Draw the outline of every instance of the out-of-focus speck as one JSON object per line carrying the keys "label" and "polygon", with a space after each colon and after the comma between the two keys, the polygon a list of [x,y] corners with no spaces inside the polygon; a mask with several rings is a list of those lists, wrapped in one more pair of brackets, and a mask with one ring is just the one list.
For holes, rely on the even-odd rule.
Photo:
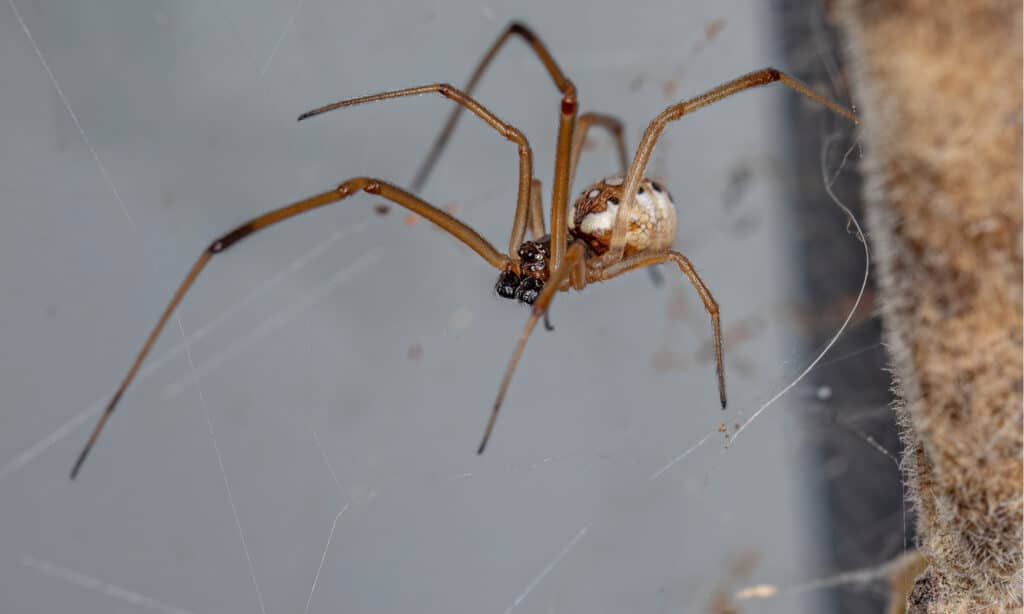
{"label": "out-of-focus speck", "polygon": [[663,373],[671,370],[673,365],[674,359],[673,353],[669,350],[658,350],[651,355],[651,365],[657,373],[658,372]]}
{"label": "out-of-focus speck", "polygon": [[641,74],[634,77],[630,82],[628,86],[629,90],[635,92],[640,90],[645,82],[646,76]]}
{"label": "out-of-focus speck", "polygon": [[742,161],[732,168],[721,196],[723,206],[727,211],[733,209],[743,198],[749,190],[753,183],[754,175],[754,170],[750,161]]}
{"label": "out-of-focus speck", "polygon": [[726,22],[722,17],[708,22],[705,27],[705,37],[707,41],[711,41],[724,29]]}
{"label": "out-of-focus speck", "polygon": [[778,592],[777,588],[774,585],[762,584],[745,588],[735,593],[734,597],[738,600],[743,600],[759,598],[767,598],[775,596]]}
{"label": "out-of-focus speck", "polygon": [[727,425],[724,423],[720,423],[717,429],[719,433],[726,433],[728,429]]}
{"label": "out-of-focus speck", "polygon": [[407,352],[407,357],[411,360],[417,360],[422,357],[423,353],[423,348],[421,344],[417,343],[413,343],[408,347]]}
{"label": "out-of-focus speck", "polygon": [[816,395],[819,400],[824,401],[831,399],[832,395],[832,390],[830,386],[826,385],[820,385],[816,390]]}
{"label": "out-of-focus speck", "polygon": [[687,369],[689,365],[687,356],[683,354],[674,352],[668,349],[661,349],[654,352],[651,356],[651,365],[654,370],[659,373],[666,373],[676,371],[682,371]]}
{"label": "out-of-focus speck", "polygon": [[385,216],[389,213],[391,209],[389,205],[383,204],[379,204],[374,207],[375,213],[379,216]]}
{"label": "out-of-focus speck", "polygon": [[675,79],[669,79],[663,83],[662,88],[662,93],[665,99],[674,99],[678,90],[679,86],[679,81]]}
{"label": "out-of-focus speck", "polygon": [[444,206],[444,210],[451,215],[456,215],[459,209],[458,204],[454,202],[450,202]]}
{"label": "out-of-focus speck", "polygon": [[170,20],[166,13],[162,11],[157,11],[154,15],[154,21],[160,26],[167,26]]}
{"label": "out-of-focus speck", "polygon": [[408,214],[404,219],[405,225],[409,226],[413,226],[417,223],[419,218],[416,214]]}
{"label": "out-of-focus speck", "polygon": [[465,330],[471,327],[473,320],[473,312],[469,309],[465,307],[459,307],[449,315],[448,322],[448,327],[450,331],[458,331]]}
{"label": "out-of-focus speck", "polygon": [[666,315],[671,320],[680,321],[685,320],[690,311],[690,305],[686,293],[678,289],[673,289],[672,294],[667,306]]}

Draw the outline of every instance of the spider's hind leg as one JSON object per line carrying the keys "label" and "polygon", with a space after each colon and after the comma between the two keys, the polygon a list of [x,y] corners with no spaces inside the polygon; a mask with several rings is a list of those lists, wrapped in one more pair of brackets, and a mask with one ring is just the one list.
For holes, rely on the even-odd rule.
{"label": "spider's hind leg", "polygon": [[690,261],[681,253],[671,250],[657,250],[637,253],[607,267],[595,269],[591,273],[590,282],[605,281],[636,269],[673,261],[694,287],[698,293],[711,320],[715,352],[716,370],[721,406],[725,409],[727,403],[720,315],[718,304]]}

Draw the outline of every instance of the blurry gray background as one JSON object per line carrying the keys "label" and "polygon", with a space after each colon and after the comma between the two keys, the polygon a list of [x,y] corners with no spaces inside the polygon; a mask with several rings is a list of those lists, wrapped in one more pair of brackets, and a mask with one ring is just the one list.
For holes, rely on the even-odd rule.
{"label": "blurry gray background", "polygon": [[[474,453],[504,366],[528,312],[492,293],[496,273],[466,248],[397,207],[379,216],[370,197],[361,195],[255,236],[211,262],[166,330],[75,483],[66,474],[93,423],[185,272],[210,240],[255,215],[364,173],[407,184],[452,106],[437,95],[352,108],[297,125],[299,112],[342,98],[439,81],[460,84],[507,21],[520,18],[535,28],[580,92],[581,108],[621,116],[632,148],[649,119],[669,104],[759,67],[788,67],[783,30],[769,4],[632,2],[609,10],[581,3],[332,3],[315,0],[174,3],[145,0],[80,4],[24,1],[0,4],[0,284],[4,317],[0,321],[0,608],[5,612],[717,612],[736,589],[764,582],[790,588],[833,572],[825,484],[836,471],[858,471],[842,454],[827,460],[802,420],[829,399],[826,384],[806,382],[769,408],[730,446],[728,434],[797,375],[821,348],[804,343],[801,264],[827,256],[794,249],[794,207],[805,171],[793,168],[792,134],[819,144],[839,124],[816,109],[800,123],[784,112],[797,96],[779,87],[741,94],[671,126],[648,171],[668,182],[681,211],[677,246],[694,261],[723,308],[730,410],[718,409],[707,318],[692,287],[673,269],[659,288],[642,272],[555,299],[552,334],[538,329],[527,349],[486,455]],[[422,196],[452,210],[501,248],[506,244],[515,198],[515,147],[467,115]],[[482,82],[479,100],[528,134],[548,202],[559,96],[533,53],[513,38]],[[787,590],[772,600],[741,602],[745,612],[822,612],[837,607],[829,592]],[[572,192],[615,170],[611,143],[596,131]],[[854,244],[847,294],[859,286],[860,246]],[[844,216],[822,199],[832,226],[844,228]],[[899,476],[890,464],[887,491],[899,495]],[[810,46],[808,63],[833,50]]]}

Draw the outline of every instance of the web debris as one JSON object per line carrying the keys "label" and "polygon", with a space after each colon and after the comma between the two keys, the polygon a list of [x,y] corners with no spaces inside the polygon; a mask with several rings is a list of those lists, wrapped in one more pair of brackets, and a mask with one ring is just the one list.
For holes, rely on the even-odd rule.
{"label": "web debris", "polygon": [[109,597],[123,601],[137,607],[166,614],[192,614],[190,611],[164,603],[158,600],[114,584],[108,583],[87,575],[78,571],[25,555],[21,561],[22,565],[46,576],[63,580],[88,590],[100,593]]}
{"label": "web debris", "polygon": [[[833,142],[840,138],[841,134],[835,133],[826,138],[821,151],[821,170],[826,190],[835,205],[847,215],[849,224],[856,229],[856,237],[862,244],[864,249],[865,265],[861,284],[856,298],[841,325],[825,346],[802,372],[792,381],[764,403],[748,418],[736,428],[727,447],[735,443],[740,434],[744,430],[770,406],[800,383],[822,360],[835,344],[848,326],[860,305],[866,290],[870,272],[870,253],[865,235],[858,221],[850,209],[838,199],[833,190],[832,186],[846,162],[850,154],[857,146],[856,140],[846,152],[835,174],[829,180],[826,165],[827,154]],[[670,468],[703,444],[715,433],[720,431],[716,428],[708,433],[694,445],[684,451],[672,461],[651,475],[648,479],[653,480],[661,476]]]}
{"label": "web debris", "polygon": [[246,334],[240,337],[199,366],[195,372],[167,386],[163,392],[163,399],[167,400],[180,394],[220,367],[226,362],[240,354],[251,345],[284,326],[300,314],[314,305],[340,285],[346,282],[356,273],[376,260],[379,255],[379,249],[373,248],[362,254],[348,266],[339,270],[328,279],[300,297],[284,309],[272,314]]}
{"label": "web debris", "polygon": [[802,381],[818,364],[831,349],[848,326],[858,308],[866,290],[870,271],[870,253],[866,238],[860,225],[853,213],[847,206],[840,201],[833,191],[832,186],[850,154],[857,145],[856,141],[845,154],[839,168],[830,180],[827,176],[826,165],[827,154],[833,142],[839,138],[840,134],[832,134],[826,140],[822,147],[821,154],[821,164],[822,176],[825,181],[825,189],[836,206],[842,210],[848,217],[848,223],[855,227],[857,239],[862,243],[864,249],[865,263],[863,278],[856,298],[841,326],[821,351],[811,362],[793,381],[778,392],[756,410],[733,434],[731,441],[733,444],[745,428],[751,423],[766,409]]}
{"label": "web debris", "polygon": [[[266,610],[261,590],[256,576],[254,567],[242,526],[235,501],[230,486],[222,455],[209,412],[203,389],[197,386],[197,392],[217,458],[219,467],[235,522],[247,562],[251,578],[255,588],[261,613],[266,614]],[[179,314],[174,314],[185,346],[186,357],[192,373],[195,374],[196,370],[187,341],[186,334]]]}
{"label": "web debris", "polygon": [[[217,316],[189,335],[186,339],[160,356],[153,359],[138,372],[137,383],[145,380],[182,352],[187,347],[193,345],[210,334],[237,313],[283,281],[288,276],[305,267],[325,252],[327,248],[352,234],[361,232],[371,223],[371,217],[342,230],[334,230],[330,236],[316,244],[296,258],[287,266],[265,280],[245,297],[234,303]],[[0,467],[0,483],[71,433],[91,418],[100,412],[110,399],[106,396],[95,400],[89,405],[75,413],[71,418],[34,444]]]}
{"label": "web debris", "polygon": [[48,63],[17,8],[13,0],[9,0],[9,4],[18,22],[32,45],[37,56],[48,75],[50,80],[70,117],[80,134],[82,141],[87,147],[103,178],[111,190],[129,224],[133,230],[137,230],[135,223],[128,211],[127,207],[100,158],[97,151],[88,138],[84,129],[79,121]]}
{"label": "web debris", "polygon": [[773,584],[762,584],[750,586],[737,591],[732,597],[737,600],[765,599],[783,595],[803,593],[821,589],[849,585],[867,585],[878,581],[889,580],[901,572],[921,564],[923,558],[917,551],[903,554],[894,559],[875,566],[851,571],[838,573],[832,576],[788,587],[779,587]]}
{"label": "web debris", "polygon": [[551,560],[538,576],[534,578],[505,611],[505,614],[512,612],[536,587],[569,553],[573,549],[577,543],[588,531],[588,527],[583,527],[555,558]]}
{"label": "web debris", "polygon": [[[346,502],[336,515],[332,523],[314,579],[308,595],[306,604],[304,610],[304,614],[308,614],[312,599],[332,541],[338,521],[350,507],[350,502]],[[328,457],[315,428],[311,427],[311,431],[316,445],[323,461],[340,492],[343,496],[343,489],[336,472]]]}

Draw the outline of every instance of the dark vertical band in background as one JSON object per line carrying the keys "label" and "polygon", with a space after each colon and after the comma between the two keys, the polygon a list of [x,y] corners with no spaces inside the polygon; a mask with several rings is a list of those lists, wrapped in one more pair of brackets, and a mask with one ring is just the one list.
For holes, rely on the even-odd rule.
{"label": "dark vertical band in background", "polygon": [[[841,338],[810,376],[801,396],[807,443],[817,447],[817,464],[808,468],[808,478],[822,480],[821,491],[826,496],[824,530],[829,543],[821,545],[831,560],[832,570],[823,570],[822,576],[876,565],[895,557],[914,542],[909,509],[905,534],[901,474],[894,459],[900,458],[900,445],[886,369],[887,355],[881,344],[881,323],[874,306],[875,286],[872,274],[860,308]],[[826,165],[831,178],[851,143],[856,128],[795,96],[787,97],[787,126],[821,126],[820,130],[788,130],[795,182],[790,191],[793,199],[792,262],[804,266],[802,290],[797,302],[808,357],[817,353],[834,333],[853,304],[863,276],[863,246],[850,235],[842,217],[825,190],[820,163],[822,145],[834,131],[849,136],[835,141]],[[852,97],[843,71],[842,43],[828,22],[827,4],[776,0],[787,69],[816,89],[849,106]],[[883,612],[887,602],[885,585],[832,588],[838,613]],[[863,222],[858,149],[853,150],[832,190]],[[892,459],[869,442],[869,438],[892,455]]]}

